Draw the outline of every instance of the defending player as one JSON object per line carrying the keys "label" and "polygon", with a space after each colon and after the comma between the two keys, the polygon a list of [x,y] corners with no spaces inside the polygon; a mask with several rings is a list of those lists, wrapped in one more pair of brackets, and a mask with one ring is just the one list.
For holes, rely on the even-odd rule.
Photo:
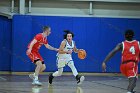
{"label": "defending player", "polygon": [[28,46],[27,55],[36,66],[35,71],[35,73],[34,74],[30,74],[29,76],[32,80],[33,78],[33,83],[31,84],[36,85],[41,85],[43,84],[39,82],[38,78],[39,74],[45,70],[46,68],[45,63],[44,65],[44,61],[43,59],[39,53],[39,50],[42,45],[45,45],[45,47],[51,50],[57,51],[59,50],[49,45],[47,40],[46,37],[50,35],[51,31],[51,28],[48,26],[44,26],[43,31],[43,33],[41,33],[37,34],[34,38],[30,43]]}
{"label": "defending player", "polygon": [[129,80],[129,84],[127,90],[129,91],[126,93],[134,93],[133,89],[135,88],[137,79],[138,77],[138,65],[140,53],[140,46],[138,41],[137,40],[133,40],[134,34],[135,33],[131,30],[127,30],[125,33],[125,38],[126,40],[121,43],[120,43],[109,53],[105,59],[102,64],[102,67],[105,72],[106,68],[106,64],[109,59],[117,52],[120,51],[122,51],[122,62],[120,68],[120,69],[123,75],[124,74]]}

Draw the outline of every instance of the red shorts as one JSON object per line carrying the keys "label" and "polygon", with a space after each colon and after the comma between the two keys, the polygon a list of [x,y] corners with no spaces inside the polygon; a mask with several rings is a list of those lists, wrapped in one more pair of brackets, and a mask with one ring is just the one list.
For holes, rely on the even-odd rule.
{"label": "red shorts", "polygon": [[131,77],[135,77],[138,76],[138,64],[134,62],[127,62],[129,63],[121,64],[120,69],[122,74],[129,78]]}
{"label": "red shorts", "polygon": [[31,60],[33,63],[38,60],[42,61],[43,62],[44,61],[40,54],[38,54],[40,53],[36,51],[32,51],[29,55],[27,55]]}

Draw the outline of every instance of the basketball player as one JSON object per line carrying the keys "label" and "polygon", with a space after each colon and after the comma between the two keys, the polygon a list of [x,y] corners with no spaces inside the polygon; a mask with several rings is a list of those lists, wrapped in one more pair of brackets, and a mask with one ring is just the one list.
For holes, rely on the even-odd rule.
{"label": "basketball player", "polygon": [[126,93],[134,93],[133,89],[135,88],[137,79],[138,77],[138,65],[140,54],[140,49],[139,42],[137,40],[133,40],[134,34],[135,33],[131,30],[126,30],[125,34],[125,38],[126,40],[121,43],[120,43],[109,53],[105,59],[102,64],[102,67],[105,72],[106,68],[106,64],[107,62],[116,52],[121,51],[122,51],[122,62],[120,68],[120,69],[123,75],[124,74],[129,80],[129,84],[127,90],[129,91]]}
{"label": "basketball player", "polygon": [[54,77],[60,76],[62,75],[63,69],[66,65],[70,67],[73,73],[73,74],[75,77],[77,81],[77,82],[78,85],[82,84],[83,80],[84,82],[85,77],[83,76],[79,76],[77,70],[74,65],[74,62],[72,58],[72,52],[75,51],[73,52],[78,53],[79,49],[76,48],[76,44],[75,43],[72,39],[74,36],[74,35],[71,31],[67,30],[63,31],[65,32],[64,39],[61,43],[58,54],[57,55],[57,63],[58,71],[54,72],[55,73],[50,74],[49,79],[49,84],[52,84],[52,81]]}
{"label": "basketball player", "polygon": [[40,33],[35,36],[33,40],[32,40],[28,46],[27,55],[36,66],[35,71],[35,73],[34,74],[30,74],[29,76],[32,80],[33,78],[33,83],[31,84],[36,85],[41,85],[43,84],[39,82],[38,78],[39,74],[45,70],[46,68],[46,66],[45,66],[43,58],[41,56],[38,51],[39,51],[40,47],[43,45],[45,45],[45,47],[51,50],[57,51],[59,50],[49,45],[47,40],[46,37],[50,35],[51,31],[51,28],[48,26],[44,26],[43,31],[43,33]]}

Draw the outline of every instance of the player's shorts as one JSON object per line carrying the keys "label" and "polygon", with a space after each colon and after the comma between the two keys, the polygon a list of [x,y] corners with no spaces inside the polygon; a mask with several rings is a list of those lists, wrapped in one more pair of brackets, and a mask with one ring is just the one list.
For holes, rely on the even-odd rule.
{"label": "player's shorts", "polygon": [[74,64],[73,60],[71,59],[73,58],[69,58],[57,57],[56,63],[59,70],[59,68],[62,68],[69,64]]}
{"label": "player's shorts", "polygon": [[27,55],[33,63],[36,63],[39,59],[42,63],[43,64],[44,64],[44,60],[43,59],[39,53],[40,52],[33,51],[28,55]]}
{"label": "player's shorts", "polygon": [[138,77],[138,63],[134,62],[130,62],[126,63],[122,63],[120,67],[121,73],[124,75],[129,78],[134,77]]}

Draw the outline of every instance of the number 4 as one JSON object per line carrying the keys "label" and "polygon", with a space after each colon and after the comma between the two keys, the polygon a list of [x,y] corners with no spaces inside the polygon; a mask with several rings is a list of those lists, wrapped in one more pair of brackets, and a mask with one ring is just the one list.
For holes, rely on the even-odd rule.
{"label": "number 4", "polygon": [[129,50],[132,54],[135,54],[135,48],[136,47],[132,46],[131,47]]}

